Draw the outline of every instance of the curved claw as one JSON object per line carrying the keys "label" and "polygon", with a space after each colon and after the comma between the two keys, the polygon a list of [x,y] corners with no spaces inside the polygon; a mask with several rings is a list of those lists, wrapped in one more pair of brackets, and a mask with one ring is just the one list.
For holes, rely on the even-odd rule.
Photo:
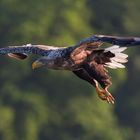
{"label": "curved claw", "polygon": [[115,99],[107,89],[109,87],[107,87],[104,89],[100,89],[98,85],[98,83],[95,79],[94,81],[96,86],[96,91],[100,99],[101,97],[102,100],[106,100],[109,104],[114,104],[115,100]]}
{"label": "curved claw", "polygon": [[98,90],[96,87],[96,90],[98,94],[99,98],[103,99],[101,100],[105,100],[110,104],[114,104],[115,100],[113,96],[110,94],[106,93],[106,91],[104,90]]}
{"label": "curved claw", "polygon": [[115,99],[112,95],[107,89],[109,87],[106,87],[105,90],[106,94],[107,102],[110,103],[114,104]]}
{"label": "curved claw", "polygon": [[113,104],[114,104],[115,99],[114,98],[111,94],[110,95],[106,97],[108,103]]}

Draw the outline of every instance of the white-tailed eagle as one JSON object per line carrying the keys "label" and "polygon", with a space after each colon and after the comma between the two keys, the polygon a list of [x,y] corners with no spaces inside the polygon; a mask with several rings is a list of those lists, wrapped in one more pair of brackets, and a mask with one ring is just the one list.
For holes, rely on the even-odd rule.
{"label": "white-tailed eagle", "polygon": [[[80,78],[87,81],[88,82],[95,87],[99,97],[103,100],[107,101],[109,103],[114,103],[115,99],[114,98],[108,90],[109,87],[112,83],[106,67],[114,69],[121,68],[126,68],[123,64],[127,62],[127,59],[128,55],[124,54],[123,51],[127,49],[127,47],[131,46],[140,45],[140,38],[136,37],[119,37],[115,36],[99,35],[94,35],[94,36],[81,40],[80,42],[73,46],[67,47],[58,47],[43,45],[33,45],[29,44],[20,46],[11,46],[4,48],[0,48],[0,54],[3,55],[7,55],[13,58],[21,59],[21,60],[26,58],[29,54],[36,54],[40,56],[41,57],[34,62],[33,61],[32,68],[34,69],[42,66],[46,66],[47,68],[59,70],[67,70],[71,71]],[[108,43],[113,45],[112,46],[104,48],[101,47],[104,43]],[[98,86],[100,85],[101,87]]]}

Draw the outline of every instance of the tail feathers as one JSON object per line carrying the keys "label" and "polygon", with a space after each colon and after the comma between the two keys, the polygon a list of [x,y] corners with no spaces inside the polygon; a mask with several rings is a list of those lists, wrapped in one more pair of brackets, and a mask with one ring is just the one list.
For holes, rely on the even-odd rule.
{"label": "tail feathers", "polygon": [[114,57],[110,59],[112,60],[119,63],[124,63],[128,62],[128,60],[124,58]]}
{"label": "tail feathers", "polygon": [[125,66],[120,63],[119,63],[115,61],[110,61],[112,62],[106,63],[106,66],[111,66],[115,68],[125,68]]}
{"label": "tail feathers", "polygon": [[106,48],[105,51],[109,51],[113,53],[118,53],[122,52],[128,48],[126,47],[121,47],[117,45],[113,45],[113,46]]}
{"label": "tail feathers", "polygon": [[29,56],[27,54],[23,53],[8,53],[8,56],[12,58],[18,59],[19,60],[23,60],[27,58]]}
{"label": "tail feathers", "polygon": [[124,59],[128,58],[128,55],[123,53],[115,53],[115,57]]}
{"label": "tail feathers", "polygon": [[113,46],[106,48],[105,51],[110,51],[111,50],[118,49],[120,47],[117,45],[113,45]]}
{"label": "tail feathers", "polygon": [[110,58],[110,62],[108,62],[104,65],[107,67],[114,69],[121,68],[125,68],[125,66],[123,64],[129,61],[127,59],[128,55],[123,53],[122,52],[128,48],[126,47],[121,47],[121,48],[117,45],[113,45],[115,46],[112,46],[108,48],[105,49],[105,52],[109,51],[114,54],[114,57]]}

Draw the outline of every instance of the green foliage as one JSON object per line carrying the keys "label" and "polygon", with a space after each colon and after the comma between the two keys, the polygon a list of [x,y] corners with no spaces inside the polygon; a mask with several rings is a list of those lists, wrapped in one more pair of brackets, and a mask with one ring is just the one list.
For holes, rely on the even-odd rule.
{"label": "green foliage", "polygon": [[[69,72],[53,71],[44,68],[33,71],[30,66],[34,58],[30,58],[24,62],[24,61],[11,60],[5,57],[1,56],[0,63],[1,67],[0,72],[0,83],[1,87],[0,94],[0,140],[7,140],[76,140],[122,140],[139,139],[140,120],[139,105],[139,92],[140,90],[138,86],[140,79],[137,75],[140,69],[139,60],[139,50],[132,49],[130,53],[133,58],[128,65],[128,71],[124,70],[110,71],[112,76],[113,84],[111,91],[116,91],[116,103],[115,108],[108,104],[99,100],[91,85],[79,79],[73,74]],[[18,0],[0,0],[0,44],[1,46],[25,44],[27,43],[66,46],[72,45],[83,38],[95,34],[108,34],[139,34],[139,12],[140,2],[137,0],[134,2],[127,0],[127,2],[118,0],[75,0],[41,0],[26,0],[22,1]]]}

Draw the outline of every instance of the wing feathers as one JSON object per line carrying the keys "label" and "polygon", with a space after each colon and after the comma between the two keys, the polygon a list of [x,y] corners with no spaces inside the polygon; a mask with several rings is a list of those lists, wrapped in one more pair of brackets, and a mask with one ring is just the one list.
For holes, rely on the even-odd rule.
{"label": "wing feathers", "polygon": [[23,53],[8,53],[8,55],[9,57],[22,60],[27,58],[29,56],[27,54]]}
{"label": "wing feathers", "polygon": [[127,49],[127,47],[123,47],[119,48],[121,47],[117,45],[116,45],[106,48],[104,52],[110,52],[114,54],[114,55],[115,56],[110,58],[110,62],[105,63],[105,66],[113,69],[120,68],[125,68],[125,66],[121,63],[125,63],[129,60],[125,59],[129,56],[126,54],[122,53],[123,51]]}
{"label": "wing feathers", "polygon": [[110,61],[112,62],[106,63],[106,66],[112,66],[118,68],[125,68],[125,66],[120,63],[114,61]]}

